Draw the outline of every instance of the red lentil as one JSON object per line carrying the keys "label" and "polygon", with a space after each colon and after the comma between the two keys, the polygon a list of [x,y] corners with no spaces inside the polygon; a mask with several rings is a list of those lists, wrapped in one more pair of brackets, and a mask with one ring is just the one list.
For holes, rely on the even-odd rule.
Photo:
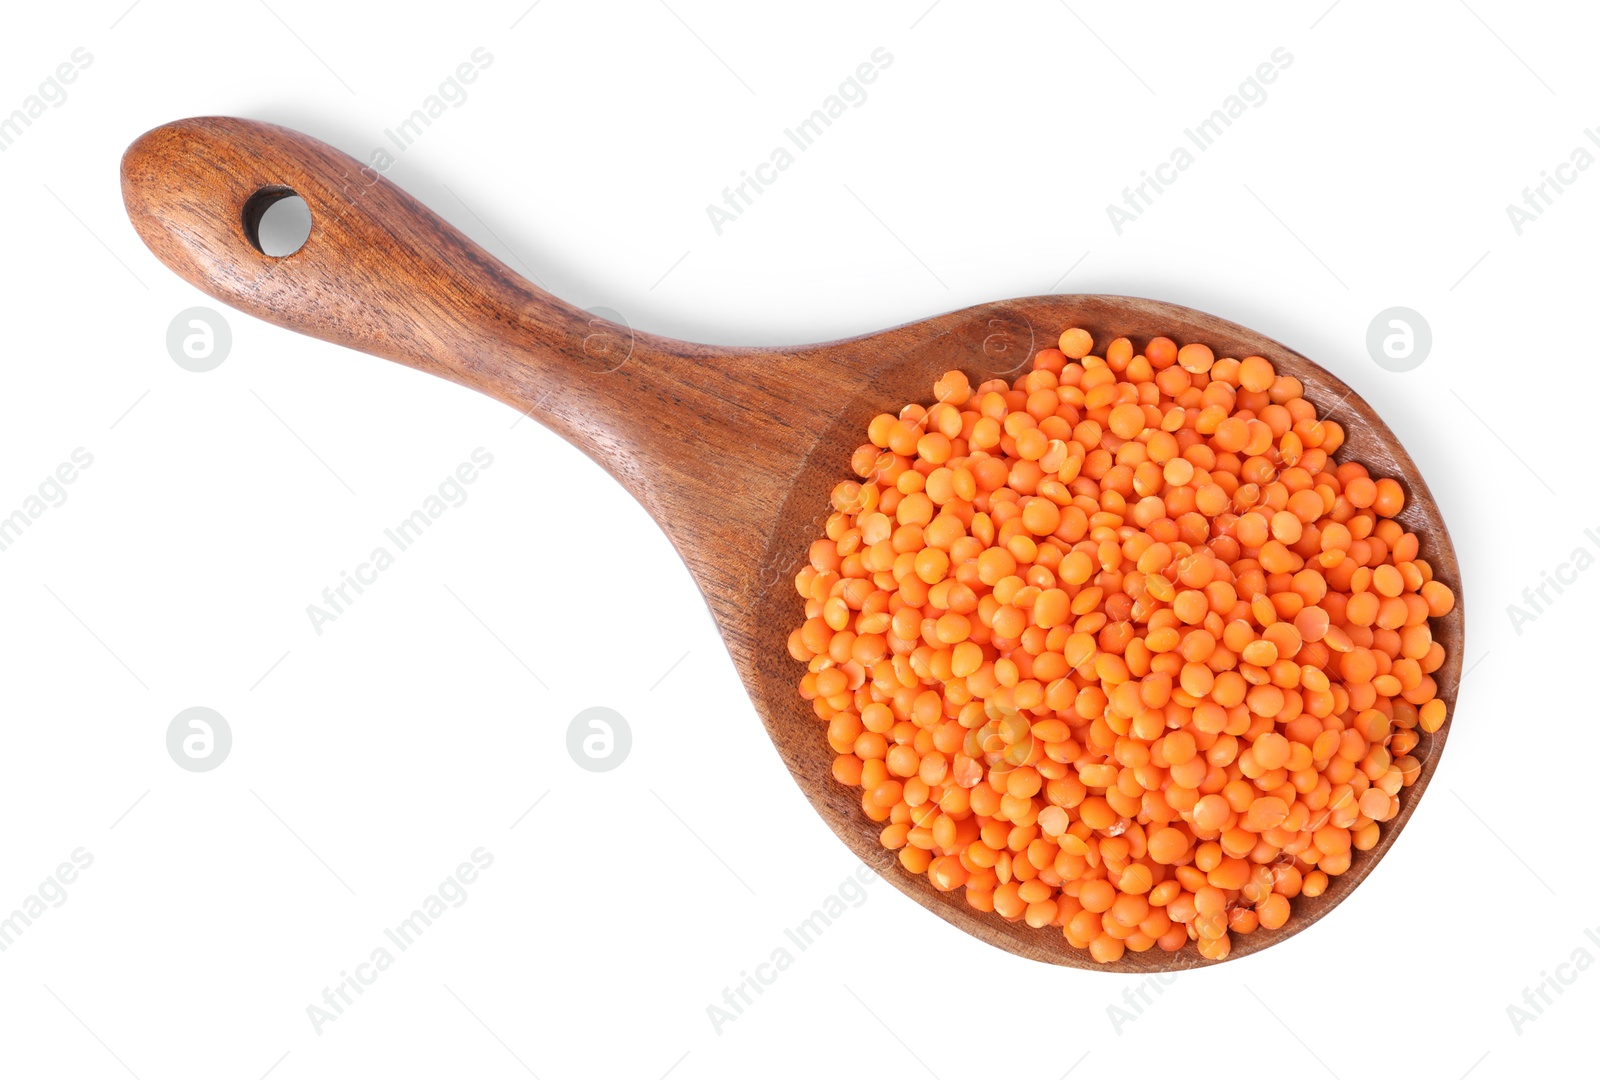
{"label": "red lentil", "polygon": [[861,808],[907,871],[997,917],[1055,929],[1102,964],[1151,947],[1174,953],[1190,941],[1209,960],[1228,956],[1232,936],[1286,926],[1296,897],[1318,897],[1399,811],[1399,793],[1419,777],[1418,740],[1446,723],[1433,675],[1445,659],[1428,621],[1449,614],[1456,602],[1396,517],[1406,505],[1402,484],[1333,458],[1345,433],[1302,398],[1302,385],[1259,356],[1219,357],[1204,343],[1116,338],[1099,358],[1089,331],[1068,327],[1023,376],[973,385],[957,370],[934,383],[935,404],[877,416],[831,499],[834,512],[795,581],[807,618],[789,637],[789,653],[808,667],[799,688],[825,726],[837,782],[861,789]]}

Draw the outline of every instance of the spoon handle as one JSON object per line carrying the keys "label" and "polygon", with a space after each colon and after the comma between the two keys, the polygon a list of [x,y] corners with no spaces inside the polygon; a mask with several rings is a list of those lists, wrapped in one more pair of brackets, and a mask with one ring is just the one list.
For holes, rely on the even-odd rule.
{"label": "spoon handle", "polygon": [[[131,144],[122,160],[122,189],[129,218],[152,253],[180,277],[225,304],[289,329],[429,372],[479,390],[539,421],[595,460],[640,501],[672,539],[724,624],[747,603],[753,571],[797,470],[858,381],[866,355],[852,344],[780,350],[710,347],[640,333],[575,308],[525,280],[369,166],[311,137],[276,125],[229,117],[201,117],[156,127]],[[293,193],[304,199],[312,217],[310,235],[297,251],[277,258],[260,251],[255,230],[264,203]]]}
{"label": "spoon handle", "polygon": [[[229,117],[200,117],[149,130],[129,147],[122,160],[121,179],[126,210],[140,236],[156,257],[182,278],[219,301],[280,326],[432,373],[482,391],[543,422],[610,468],[616,440],[603,435],[638,410],[641,387],[635,380],[584,378],[619,367],[640,344],[628,328],[589,315],[531,284],[368,165],[304,134],[272,124]],[[277,258],[260,251],[254,231],[266,203],[295,194],[306,200],[312,220],[310,235],[296,252]]]}

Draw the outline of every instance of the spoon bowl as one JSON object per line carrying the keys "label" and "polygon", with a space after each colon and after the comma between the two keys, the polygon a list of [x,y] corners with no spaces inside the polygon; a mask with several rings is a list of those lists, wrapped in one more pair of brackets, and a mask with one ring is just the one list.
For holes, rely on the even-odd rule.
{"label": "spoon bowl", "polygon": [[[958,367],[976,384],[993,376],[1015,377],[1068,326],[1089,330],[1100,352],[1116,336],[1205,342],[1220,356],[1262,355],[1302,382],[1319,415],[1340,421],[1348,437],[1336,456],[1400,481],[1408,497],[1399,521],[1420,539],[1420,554],[1459,598],[1454,610],[1432,626],[1448,657],[1434,678],[1452,717],[1462,660],[1464,618],[1459,567],[1441,515],[1416,467],[1387,426],[1353,390],[1310,360],[1243,326],[1173,304],[1118,296],[1044,296],[985,304],[857,338],[782,349],[713,347],[642,334],[574,308],[529,283],[368,166],[314,139],[282,127],[237,118],[205,117],[164,124],[135,140],[122,160],[122,188],[129,217],[146,245],[170,269],[215,299],[272,323],[469,385],[538,420],[593,458],[645,507],[671,540],[701,589],[754,705],[783,761],[822,818],[856,855],[919,904],[984,942],[1032,960],[1120,973],[1176,970],[1212,964],[1195,951],[1130,953],[1113,965],[1099,965],[1052,927],[1038,930],[969,908],[959,892],[945,894],[900,867],[860,808],[858,791],[835,782],[823,728],[796,690],[803,668],[787,654],[787,637],[805,617],[793,580],[830,512],[829,497],[875,414],[929,399],[933,380]],[[1286,926],[1235,936],[1230,961],[1268,947],[1310,926],[1348,896],[1391,848],[1429,785],[1450,721],[1415,749],[1423,769],[1379,839],[1317,898],[1298,897]],[[263,253],[255,242],[262,201],[297,193],[312,211],[311,233],[300,250],[277,258]]]}

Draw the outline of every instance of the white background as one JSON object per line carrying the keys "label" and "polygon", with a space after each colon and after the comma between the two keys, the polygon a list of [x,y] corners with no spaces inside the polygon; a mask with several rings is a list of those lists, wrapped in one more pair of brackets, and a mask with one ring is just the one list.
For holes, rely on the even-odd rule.
{"label": "white background", "polygon": [[[0,559],[0,640],[7,694],[0,762],[0,915],[23,901],[79,846],[95,861],[0,957],[0,1075],[161,1077],[918,1075],[1094,1078],[1176,1066],[1190,1075],[1499,1076],[1589,1073],[1600,972],[1586,971],[1519,1034],[1506,1009],[1600,929],[1593,833],[1595,570],[1518,631],[1506,609],[1581,546],[1600,551],[1594,480],[1593,254],[1600,170],[1586,172],[1518,235],[1505,212],[1595,126],[1594,26],[1573,3],[1233,4],[1227,16],[1182,4],[826,2],[767,7],[702,0],[382,5],[116,2],[10,7],[0,45],[0,114],[18,106],[78,46],[94,56],[68,93],[0,154],[5,220],[0,515],[11,513],[79,446],[94,462]],[[800,795],[765,738],[691,580],[649,518],[597,467],[532,422],[468,390],[227,313],[234,345],[220,368],[194,375],[168,357],[166,327],[181,309],[215,304],[162,268],[128,226],[116,182],[120,151],[144,129],[191,114],[237,114],[289,124],[363,157],[480,45],[494,62],[387,173],[458,227],[566,300],[620,310],[636,328],[714,343],[773,344],[837,338],[987,300],[1052,291],[1142,294],[1201,308],[1256,328],[1319,360],[1374,404],[1411,450],[1449,520],[1467,584],[1469,671],[1436,782],[1385,864],[1332,916],[1279,949],[1180,978],[1120,1031],[1107,1012],[1134,979],[1034,965],[967,938],[879,882],[736,1021],[716,1031],[706,1012],[857,866]],[[304,610],[480,446],[495,457],[469,495],[319,637]],[[880,45],[894,57],[869,93],[720,236],[704,211]],[[452,910],[319,1035],[305,1010],[479,846],[495,860]],[[1280,46],[1294,57],[1268,93],[1120,236],[1105,210]],[[1393,304],[1417,309],[1433,327],[1433,352],[1413,372],[1387,372],[1367,354],[1367,324]],[[628,717],[634,749],[615,772],[584,772],[565,751],[568,721],[597,704]],[[223,713],[235,744],[215,772],[184,772],[165,750],[168,722],[194,704]]]}

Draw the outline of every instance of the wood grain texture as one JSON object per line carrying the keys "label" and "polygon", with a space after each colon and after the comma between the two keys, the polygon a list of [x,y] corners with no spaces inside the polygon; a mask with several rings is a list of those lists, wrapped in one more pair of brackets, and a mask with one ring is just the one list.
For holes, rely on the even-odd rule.
{"label": "wood grain texture", "polygon": [[[971,910],[958,894],[942,894],[900,869],[860,810],[857,791],[834,782],[823,727],[795,691],[803,668],[787,656],[786,637],[804,617],[792,580],[829,512],[828,497],[874,414],[915,401],[929,404],[933,379],[956,366],[978,380],[1020,372],[1069,325],[1089,329],[1101,351],[1114,336],[1205,342],[1220,356],[1263,355],[1304,383],[1307,398],[1348,432],[1337,460],[1356,460],[1404,485],[1408,501],[1400,520],[1421,539],[1421,554],[1459,597],[1455,610],[1433,626],[1449,657],[1436,677],[1452,718],[1462,661],[1465,608],[1458,563],[1438,507],[1401,443],[1360,396],[1315,363],[1266,337],[1215,316],[1151,300],[1109,296],[1044,296],[986,304],[855,339],[781,349],[720,348],[673,341],[598,320],[528,283],[393,184],[345,154],[295,131],[248,120],[214,117],[175,122],[142,135],[123,156],[122,187],[129,216],[146,245],[172,270],[219,301],[287,328],[420,369],[480,390],[545,424],[606,468],[648,510],[674,544],[707,599],[733,660],[779,754],[822,818],[853,852],[914,900],[961,929],[995,946],[1034,960],[1125,973],[1207,966],[1191,946],[1172,956],[1155,949],[1103,967],[1067,945],[1058,929],[1036,930]],[[1311,926],[1350,894],[1393,846],[1430,783],[1450,722],[1415,750],[1425,765],[1374,849],[1359,854],[1321,897],[1295,899],[1292,920],[1280,931],[1235,935],[1230,961],[1275,944]],[[255,193],[280,185],[306,199],[314,224],[304,248],[281,259],[261,254],[246,234],[244,206]]]}

